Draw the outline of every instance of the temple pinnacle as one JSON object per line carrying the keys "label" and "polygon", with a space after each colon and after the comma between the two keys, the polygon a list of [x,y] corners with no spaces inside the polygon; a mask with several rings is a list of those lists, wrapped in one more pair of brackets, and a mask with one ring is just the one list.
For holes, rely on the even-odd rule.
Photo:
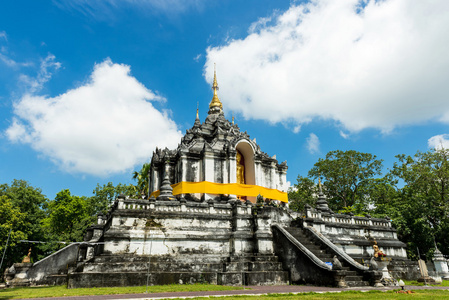
{"label": "temple pinnacle", "polygon": [[197,102],[196,117],[196,119],[199,119],[199,103]]}
{"label": "temple pinnacle", "polygon": [[219,88],[218,85],[216,77],[216,68],[214,63],[214,78],[212,88],[214,92],[214,94],[211,102],[209,106],[209,107],[212,112],[212,109],[216,107],[222,110],[223,108],[222,104],[218,97],[217,92]]}

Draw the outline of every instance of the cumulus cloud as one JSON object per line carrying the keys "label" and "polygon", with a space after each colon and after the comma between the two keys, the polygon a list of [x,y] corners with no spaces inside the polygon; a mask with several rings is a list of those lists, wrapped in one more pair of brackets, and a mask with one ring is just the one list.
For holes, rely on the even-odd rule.
{"label": "cumulus cloud", "polygon": [[267,120],[273,123],[291,122],[295,124],[307,123],[313,120],[332,120],[344,129],[354,132],[367,128],[377,128],[386,133],[397,126],[437,119],[449,123],[449,86],[446,81],[449,75],[449,36],[446,31],[449,26],[449,1],[394,0],[374,1],[346,0],[314,0],[306,3],[292,5],[288,10],[270,19],[262,18],[249,28],[249,33],[245,38],[231,40],[224,45],[208,48],[204,71],[206,80],[212,83],[214,62],[216,63],[222,101],[229,110],[242,113],[245,118]]}
{"label": "cumulus cloud", "polygon": [[88,81],[83,85],[55,97],[49,97],[26,94],[14,105],[15,117],[11,125],[6,131],[6,135],[12,142],[30,144],[33,149],[46,155],[62,169],[68,171],[103,176],[130,170],[136,165],[148,160],[156,146],[166,147],[175,147],[182,136],[174,121],[169,118],[166,112],[159,112],[150,101],[158,101],[162,99],[130,75],[130,67],[107,60],[96,65]]}
{"label": "cumulus cloud", "polygon": [[428,139],[428,144],[429,148],[438,149],[449,149],[449,134],[440,134],[442,135],[437,135],[432,137]]}
{"label": "cumulus cloud", "polygon": [[320,141],[319,140],[318,136],[313,133],[310,133],[308,138],[306,140],[307,144],[307,148],[311,154],[314,154],[319,152]]}

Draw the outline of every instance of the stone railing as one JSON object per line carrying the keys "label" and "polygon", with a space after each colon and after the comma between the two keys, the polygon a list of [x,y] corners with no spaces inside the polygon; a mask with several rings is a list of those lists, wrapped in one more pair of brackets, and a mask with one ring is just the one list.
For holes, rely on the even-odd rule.
{"label": "stone railing", "polygon": [[306,207],[305,214],[306,218],[311,219],[315,221],[330,223],[354,225],[363,226],[391,227],[391,223],[388,218],[382,219],[367,217],[361,217],[350,215],[339,214],[329,213],[324,213],[318,210],[313,209],[310,207]]}
{"label": "stone railing", "polygon": [[306,227],[305,229],[309,231],[309,233],[329,248],[337,255],[342,259],[355,268],[362,271],[368,271],[369,269],[368,267],[364,266],[357,262],[351,257],[342,250],[335,245],[328,239],[323,235],[315,230],[314,228]]}
{"label": "stone railing", "polygon": [[199,214],[206,215],[232,215],[232,209],[233,205],[236,205],[238,210],[238,214],[243,215],[252,215],[252,205],[247,203],[243,203],[239,201],[234,203],[220,204],[212,201],[206,202],[188,202],[182,199],[180,201],[176,200],[168,201],[143,200],[137,199],[127,199],[119,198],[117,208],[120,210],[136,210],[156,212]]}
{"label": "stone railing", "polygon": [[332,267],[324,262],[309,250],[286,230],[278,224],[274,224],[273,227],[275,228],[280,232],[298,249],[306,256],[318,267],[325,270],[330,271],[332,270]]}

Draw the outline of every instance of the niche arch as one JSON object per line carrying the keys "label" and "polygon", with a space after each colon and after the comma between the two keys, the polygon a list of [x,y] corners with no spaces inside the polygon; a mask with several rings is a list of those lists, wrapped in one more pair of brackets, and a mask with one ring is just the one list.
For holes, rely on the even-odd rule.
{"label": "niche arch", "polygon": [[253,147],[248,141],[244,140],[240,140],[236,145],[236,150],[238,150],[242,155],[244,159],[245,177],[245,183],[251,185],[255,185],[256,183],[255,168],[254,156],[255,152]]}

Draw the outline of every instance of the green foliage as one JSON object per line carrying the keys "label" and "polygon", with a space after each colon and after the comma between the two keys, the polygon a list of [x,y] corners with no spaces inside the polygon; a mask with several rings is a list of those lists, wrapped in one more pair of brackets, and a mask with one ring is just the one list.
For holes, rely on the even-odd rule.
{"label": "green foliage", "polygon": [[381,175],[382,165],[382,160],[376,159],[376,156],[368,153],[363,153],[352,150],[344,151],[337,150],[328,152],[325,159],[320,158],[308,174],[309,178],[314,179],[323,178],[324,192],[327,196],[330,208],[336,211],[349,206],[355,206],[357,213],[367,209],[370,200],[369,196],[373,187],[373,179],[377,176]]}
{"label": "green foliage", "polygon": [[71,195],[70,191],[67,189],[59,192],[56,196],[54,200],[49,202],[48,207],[48,217],[44,223],[51,233],[61,241],[73,242],[82,240],[83,232],[95,219],[92,215],[89,214],[90,210],[86,197],[82,197]]}
{"label": "green foliage", "polygon": [[297,182],[294,187],[289,189],[288,194],[289,204],[289,208],[296,211],[303,211],[306,204],[314,206],[316,202],[316,196],[318,193],[318,188],[315,184],[311,179],[306,177],[298,176],[297,178]]}
{"label": "green foliage", "polygon": [[417,253],[416,248],[419,247],[421,252],[429,260],[433,251],[435,239],[440,249],[445,254],[449,254],[449,242],[447,238],[447,234],[449,226],[449,150],[436,150],[434,149],[427,152],[417,152],[413,157],[402,155],[397,156],[398,161],[395,163],[390,175],[395,178],[401,180],[404,184],[403,188],[398,188],[398,192],[397,196],[387,208],[381,206],[379,207],[390,211],[395,225],[398,229],[402,240],[408,244],[408,253],[410,257],[417,258]]}
{"label": "green foliage", "polygon": [[136,196],[144,195],[148,195],[149,189],[149,172],[151,167],[151,163],[144,163],[140,171],[139,172],[135,171],[133,172],[133,176],[132,178],[137,181],[136,192]]}
{"label": "green foliage", "polygon": [[4,184],[0,184],[0,247],[1,251],[0,255],[3,255],[3,250],[6,244],[9,229],[12,228],[11,238],[5,256],[5,260],[1,272],[3,272],[5,266],[9,266],[16,262],[21,262],[23,256],[28,253],[28,249],[32,246],[32,254],[31,258],[35,261],[39,260],[44,254],[45,250],[42,249],[42,245],[31,245],[27,243],[19,243],[18,240],[45,240],[45,232],[41,226],[41,222],[45,216],[45,212],[44,208],[48,200],[42,193],[40,189],[32,187],[25,180],[13,180],[12,185]]}
{"label": "green foliage", "polygon": [[98,183],[96,187],[93,191],[93,196],[88,198],[90,211],[88,212],[92,215],[96,215],[101,212],[105,214],[109,207],[112,203],[117,197],[118,195],[123,194],[130,196],[134,195],[136,190],[135,186],[131,185],[132,184],[127,185],[119,183],[117,186],[114,186],[112,182],[109,182],[101,187]]}
{"label": "green foliage", "polygon": [[2,220],[0,227],[0,255],[3,255],[10,230],[11,228],[11,234],[10,236],[8,248],[14,248],[17,244],[19,240],[27,239],[27,230],[30,225],[26,220],[26,214],[21,212],[19,208],[14,206],[11,199],[4,195],[0,197],[0,220]]}

